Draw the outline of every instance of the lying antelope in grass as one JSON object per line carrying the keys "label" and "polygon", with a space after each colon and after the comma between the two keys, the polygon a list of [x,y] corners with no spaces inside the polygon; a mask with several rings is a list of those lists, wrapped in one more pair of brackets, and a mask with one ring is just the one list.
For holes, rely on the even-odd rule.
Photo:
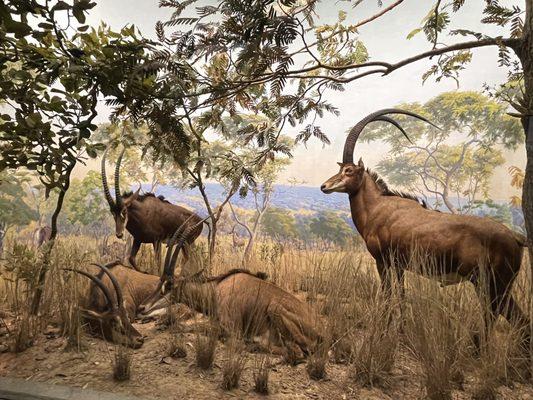
{"label": "lying antelope in grass", "polygon": [[[81,315],[89,330],[93,335],[100,336],[107,340],[134,348],[140,348],[144,342],[143,336],[133,327],[132,322],[136,315],[140,305],[151,296],[158,286],[160,280],[158,276],[141,273],[124,266],[117,262],[113,262],[105,266],[96,264],[89,272],[75,269],[66,269],[82,275],[90,279],[91,283],[81,311]],[[165,306],[164,298],[152,310],[151,315]]]}
{"label": "lying antelope in grass", "polygon": [[[417,114],[397,109],[385,109],[370,114],[355,125],[346,139],[340,171],[325,182],[320,188],[326,194],[337,192],[348,194],[353,222],[366,243],[368,250],[376,261],[383,288],[390,291],[390,269],[394,272],[402,284],[404,272],[418,252],[437,263],[438,271],[433,271],[433,277],[438,279],[445,285],[471,280],[477,290],[488,293],[492,320],[500,314],[509,320],[514,320],[524,328],[526,346],[530,339],[529,320],[516,303],[511,292],[511,287],[520,269],[526,238],[494,220],[475,216],[447,214],[431,210],[411,195],[391,190],[376,174],[365,168],[362,159],[355,165],[353,158],[354,147],[360,134],[367,124],[376,121],[389,122],[406,135],[399,123],[387,115],[394,114],[404,114],[430,122]],[[489,327],[491,320],[485,326]]]}
{"label": "lying antelope in grass", "polygon": [[[264,280],[264,274],[255,274],[243,269],[235,269],[215,277],[202,277],[200,272],[188,277],[182,276],[174,280],[175,257],[172,253],[172,247],[175,242],[176,234],[168,248],[161,288],[141,309],[141,315],[152,312],[161,306],[160,300],[170,292],[172,301],[183,303],[199,312],[213,316],[224,332],[228,334],[235,333],[243,335],[246,340],[258,336],[262,336],[268,333],[273,352],[279,352],[283,346],[298,358],[302,358],[312,350],[314,346],[322,340],[323,336],[321,332],[317,313],[307,304],[298,299],[293,295],[270,282]],[[174,253],[178,254],[188,235],[186,228],[178,240]]]}

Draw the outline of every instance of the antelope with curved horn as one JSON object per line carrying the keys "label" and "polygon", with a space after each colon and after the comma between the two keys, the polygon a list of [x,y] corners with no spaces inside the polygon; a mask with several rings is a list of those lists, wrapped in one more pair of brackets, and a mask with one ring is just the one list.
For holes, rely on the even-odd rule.
{"label": "antelope with curved horn", "polygon": [[509,320],[514,320],[524,328],[526,345],[530,340],[529,321],[516,303],[510,290],[521,264],[523,249],[526,245],[526,238],[494,220],[475,216],[447,214],[428,209],[413,196],[392,190],[376,174],[365,168],[362,159],[355,165],[353,158],[354,146],[366,125],[375,121],[389,122],[406,135],[401,126],[388,114],[403,114],[417,118],[431,124],[427,119],[411,112],[395,109],[385,109],[373,113],[364,118],[353,127],[346,139],[340,171],[325,182],[320,189],[326,194],[337,192],[348,194],[353,222],[366,243],[367,248],[375,260],[384,290],[390,290],[391,284],[389,270],[393,269],[402,285],[404,271],[416,253],[422,253],[438,263],[438,270],[433,275],[445,285],[470,280],[479,289],[486,290],[490,301],[491,318],[485,322],[488,330],[492,319],[501,314]]}
{"label": "antelope with curved horn", "polygon": [[[145,338],[135,329],[131,323],[136,314],[135,302],[139,302],[145,299],[154,289],[159,281],[158,277],[153,276],[154,279],[149,279],[150,275],[143,274],[124,267],[119,267],[117,262],[106,265],[92,264],[100,269],[100,273],[94,275],[89,272],[71,268],[65,268],[65,270],[75,272],[90,279],[91,283],[84,307],[80,309],[81,315],[88,328],[90,333],[96,336],[103,336],[104,339],[137,349],[143,345]],[[125,296],[122,289],[128,287],[127,295]],[[142,285],[135,285],[130,281],[136,281]],[[114,268],[113,273],[108,268]],[[132,274],[140,275],[135,278]],[[118,273],[119,279],[114,275]],[[105,274],[106,280],[102,280]]]}
{"label": "antelope with curved horn", "polygon": [[[140,314],[151,312],[156,308],[161,307],[160,302],[163,297],[170,293],[171,301],[185,304],[199,312],[213,316],[225,333],[235,332],[250,338],[268,333],[274,352],[283,352],[282,347],[290,349],[297,359],[301,359],[313,349],[324,337],[318,315],[310,306],[290,293],[273,284],[264,280],[266,276],[262,273],[255,274],[243,269],[235,269],[215,277],[201,277],[202,270],[190,276],[173,277],[177,255],[184,244],[188,229],[195,228],[190,226],[188,228],[175,234],[170,242],[165,264],[165,270],[161,282],[161,288],[140,310]],[[169,256],[178,234],[180,235],[173,255]]]}
{"label": "antelope with curved horn", "polygon": [[[119,176],[121,163],[125,149],[119,154],[115,168],[114,182],[115,186],[115,201],[111,195],[109,188],[105,169],[107,149],[102,158],[101,171],[103,188],[105,196],[116,223],[116,236],[122,239],[125,227],[133,238],[133,242],[128,260],[134,269],[138,270],[135,260],[138,251],[142,243],[152,243],[158,262],[160,258],[161,242],[167,240],[187,219],[192,225],[199,221],[200,217],[186,208],[172,204],[161,196],[157,197],[151,193],[139,194],[140,188],[134,193],[120,194],[120,185]],[[184,261],[188,260],[188,246],[192,244],[202,232],[202,225],[195,225],[195,230],[189,230],[189,234],[186,240],[187,245],[183,247]]]}

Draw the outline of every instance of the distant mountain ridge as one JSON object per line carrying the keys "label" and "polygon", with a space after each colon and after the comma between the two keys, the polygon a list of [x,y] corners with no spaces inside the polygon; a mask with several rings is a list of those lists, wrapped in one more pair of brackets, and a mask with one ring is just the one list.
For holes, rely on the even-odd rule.
{"label": "distant mountain ridge", "polygon": [[[274,186],[274,190],[271,203],[272,207],[287,209],[294,211],[305,210],[316,212],[327,210],[343,210],[349,212],[348,196],[346,194],[336,193],[328,195],[322,193],[319,187],[283,185],[279,184]],[[202,214],[205,209],[204,203],[197,188],[180,190],[174,187],[167,185],[157,186],[155,193],[157,195],[162,195],[171,202],[177,204],[184,204]],[[224,189],[221,185],[214,183],[206,183],[206,190],[212,200],[213,204],[218,204],[224,199]],[[237,194],[232,199],[232,203],[237,207],[244,209],[255,209],[253,195],[249,194],[246,198],[242,198]],[[149,184],[144,184],[141,189],[147,192],[150,188]]]}
{"label": "distant mountain ridge", "polygon": [[[348,196],[342,193],[335,193],[327,195],[321,192],[319,187],[276,184],[274,190],[270,206],[289,210],[298,214],[305,213],[317,213],[329,210],[344,212],[347,220],[351,220],[349,216],[350,210]],[[184,205],[196,211],[199,215],[206,216],[205,206],[202,198],[197,188],[181,190],[168,185],[163,185],[156,188],[155,195],[162,195],[172,203]],[[224,188],[218,183],[206,183],[206,190],[213,204],[219,204],[224,198]],[[242,199],[237,193],[232,200],[232,204],[241,209],[254,210],[255,205],[252,193]],[[512,208],[513,222],[518,225],[523,224],[523,216],[521,210],[517,208]],[[458,208],[466,203],[465,199],[452,198],[451,202]],[[147,192],[150,188],[150,184],[143,184],[142,189]],[[433,209],[435,203],[430,198],[428,206]],[[504,200],[499,200],[495,203],[501,204],[508,203]],[[440,207],[440,211],[449,212],[445,207]],[[478,211],[477,215],[484,215],[483,211]]]}

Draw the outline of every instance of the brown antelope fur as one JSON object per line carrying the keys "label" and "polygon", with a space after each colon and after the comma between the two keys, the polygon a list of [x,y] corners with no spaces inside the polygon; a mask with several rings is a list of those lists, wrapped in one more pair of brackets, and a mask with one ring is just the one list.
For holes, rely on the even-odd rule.
{"label": "brown antelope fur", "polygon": [[169,239],[176,230],[184,224],[194,224],[195,229],[189,230],[189,235],[186,240],[186,246],[183,247],[184,261],[188,260],[188,247],[200,236],[203,226],[197,224],[200,219],[195,213],[183,207],[172,204],[160,196],[156,196],[152,193],[139,194],[140,188],[135,192],[120,194],[120,187],[119,176],[120,166],[124,151],[119,156],[115,170],[115,201],[111,196],[107,182],[105,166],[107,150],[102,159],[101,170],[104,193],[115,221],[116,231],[116,236],[122,239],[125,227],[133,238],[133,242],[128,260],[134,269],[138,270],[135,258],[142,243],[152,243],[156,257],[159,262],[161,251],[161,242]]}
{"label": "brown antelope fur", "polygon": [[[265,275],[261,273],[254,274],[244,269],[235,269],[215,277],[205,278],[199,277],[202,271],[190,277],[179,277],[172,281],[174,264],[166,264],[166,272],[163,276],[164,283],[158,296],[152,298],[142,309],[141,313],[152,312],[161,297],[170,292],[172,301],[185,304],[199,312],[213,316],[225,333],[239,333],[248,339],[268,333],[274,351],[280,351],[282,346],[293,351],[297,358],[303,358],[322,338],[317,313],[307,304],[288,292],[273,284],[264,280]],[[175,251],[178,252],[186,236],[186,229],[185,234],[179,241]]]}
{"label": "brown antelope fur", "polygon": [[[320,188],[326,194],[335,192],[348,193],[353,222],[364,240],[368,250],[376,261],[383,288],[390,291],[390,275],[388,271],[391,265],[402,283],[404,271],[415,253],[423,253],[437,261],[440,270],[437,277],[445,284],[454,284],[468,279],[479,289],[482,282],[486,283],[493,318],[502,315],[519,323],[527,330],[529,322],[515,301],[510,290],[513,282],[519,271],[526,238],[492,219],[466,215],[457,215],[438,212],[427,208],[412,196],[390,190],[378,176],[365,168],[363,162],[353,163],[353,149],[359,135],[367,123],[378,120],[389,122],[401,129],[397,122],[383,115],[390,113],[402,113],[422,118],[400,110],[381,110],[366,117],[352,129],[346,141],[343,160],[338,173],[330,178]],[[530,340],[530,333],[525,333],[526,342]],[[486,279],[479,279],[482,271]]]}
{"label": "brown antelope fur", "polygon": [[[120,343],[135,348],[141,347],[144,341],[143,337],[131,324],[136,316],[139,306],[153,293],[160,281],[158,276],[141,273],[124,266],[117,261],[103,266],[96,265],[89,267],[87,271],[71,270],[92,279],[88,290],[81,313],[90,333],[110,341]],[[159,308],[154,307],[152,313],[158,309],[164,307],[165,299],[159,303]],[[117,290],[111,278],[115,279]]]}

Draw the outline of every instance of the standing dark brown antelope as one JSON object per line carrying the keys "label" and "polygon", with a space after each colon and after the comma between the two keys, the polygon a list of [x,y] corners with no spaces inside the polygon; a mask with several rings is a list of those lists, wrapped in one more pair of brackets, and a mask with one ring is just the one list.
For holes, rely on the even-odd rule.
{"label": "standing dark brown antelope", "polygon": [[[361,159],[356,165],[353,160],[354,147],[360,134],[367,124],[376,121],[384,121],[390,123],[406,134],[399,124],[388,114],[404,114],[430,122],[417,114],[397,109],[385,109],[370,114],[352,128],[346,140],[340,171],[325,182],[320,189],[326,194],[337,192],[348,194],[353,222],[366,243],[368,250],[376,261],[383,288],[389,291],[391,286],[389,269],[393,269],[402,285],[404,272],[415,253],[424,254],[437,261],[438,267],[434,277],[440,279],[443,284],[452,284],[469,280],[480,290],[488,294],[493,319],[500,314],[524,327],[526,342],[530,341],[529,322],[515,301],[511,292],[511,286],[520,269],[523,249],[526,245],[526,238],[494,220],[475,216],[447,214],[428,209],[413,196],[389,189],[384,181],[376,174],[365,168]],[[492,321],[486,321],[487,329]]]}
{"label": "standing dark brown antelope", "polygon": [[120,189],[119,172],[124,150],[119,155],[115,169],[115,201],[111,196],[107,181],[106,171],[105,169],[107,149],[103,156],[101,166],[102,183],[105,196],[115,221],[117,238],[123,238],[125,227],[133,238],[133,242],[128,260],[134,269],[138,270],[135,259],[141,243],[152,243],[156,257],[159,263],[161,251],[161,243],[171,237],[176,230],[185,223],[195,225],[195,229],[190,231],[187,240],[187,245],[183,247],[184,261],[188,260],[188,248],[201,234],[203,226],[195,224],[202,219],[194,213],[183,207],[172,204],[161,196],[157,197],[152,193],[139,194],[140,188],[134,193],[130,192],[120,195]]}

